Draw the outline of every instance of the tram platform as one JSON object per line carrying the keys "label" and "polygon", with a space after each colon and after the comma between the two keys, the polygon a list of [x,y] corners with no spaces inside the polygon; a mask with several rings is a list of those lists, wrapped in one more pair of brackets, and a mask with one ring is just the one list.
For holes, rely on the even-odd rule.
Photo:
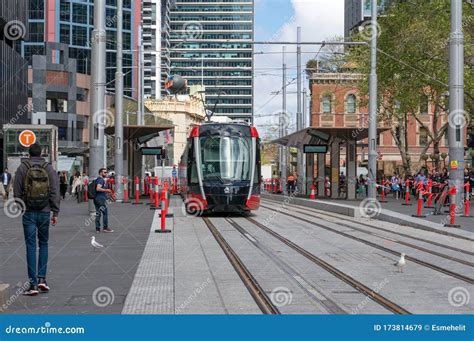
{"label": "tram platform", "polygon": [[[390,197],[385,197],[386,203],[378,203],[373,214],[370,214],[370,218],[387,222],[408,226],[438,233],[456,236],[463,236],[469,238],[474,238],[474,212],[468,217],[456,215],[456,222],[460,228],[446,227],[443,225],[449,222],[449,206],[442,209],[443,215],[433,215],[433,209],[423,207],[422,212],[425,217],[421,218],[413,217],[417,210],[417,203],[412,201],[412,206],[404,206],[402,199],[396,200]],[[361,218],[364,214],[364,199],[357,200],[329,199],[309,199],[306,197],[290,197],[279,194],[263,193],[262,197],[281,202],[287,202],[292,204],[316,208],[352,217]],[[471,204],[471,213],[474,208],[473,204]]]}

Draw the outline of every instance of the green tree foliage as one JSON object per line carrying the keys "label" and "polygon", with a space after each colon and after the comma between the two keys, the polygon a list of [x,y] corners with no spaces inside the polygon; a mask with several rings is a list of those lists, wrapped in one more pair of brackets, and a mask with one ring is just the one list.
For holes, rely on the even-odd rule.
{"label": "green tree foliage", "polygon": [[[428,143],[422,155],[432,146],[435,154],[439,154],[439,144],[447,129],[447,124],[438,127],[440,116],[447,108],[447,100],[445,96],[449,89],[449,46],[450,24],[450,0],[415,0],[405,1],[397,0],[378,19],[378,59],[377,63],[378,83],[378,119],[392,127],[392,134],[400,151],[406,173],[411,173],[411,159],[406,134],[409,115],[413,115],[420,125],[428,130]],[[463,29],[465,36],[465,83],[466,111],[472,115],[474,107],[473,43],[474,39],[474,9],[466,2],[463,8]],[[370,70],[370,49],[366,46],[349,48],[349,59],[357,65],[360,72],[368,76]],[[421,119],[420,107],[426,95],[432,105],[433,118],[430,124]],[[368,84],[367,76],[359,84],[363,101],[362,105],[367,104]],[[370,42],[370,33],[364,30],[350,39]]]}

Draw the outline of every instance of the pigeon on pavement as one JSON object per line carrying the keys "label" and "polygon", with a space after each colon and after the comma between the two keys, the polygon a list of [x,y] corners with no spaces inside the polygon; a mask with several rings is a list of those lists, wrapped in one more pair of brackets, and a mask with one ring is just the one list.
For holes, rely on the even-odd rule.
{"label": "pigeon on pavement", "polygon": [[91,239],[91,244],[94,249],[99,249],[104,247],[103,245],[99,243],[95,240],[95,236],[92,236]]}
{"label": "pigeon on pavement", "polygon": [[405,253],[401,253],[401,256],[397,263],[392,264],[398,268],[398,272],[403,272],[403,267],[404,267],[406,263],[405,258]]}

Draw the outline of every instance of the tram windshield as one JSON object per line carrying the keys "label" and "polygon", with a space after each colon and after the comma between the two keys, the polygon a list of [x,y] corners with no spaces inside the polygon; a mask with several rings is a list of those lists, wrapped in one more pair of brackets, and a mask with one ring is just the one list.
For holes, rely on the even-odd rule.
{"label": "tram windshield", "polygon": [[251,138],[214,136],[212,137],[200,137],[201,151],[202,172],[204,180],[217,180],[223,182],[225,180],[240,181],[250,180],[251,166]]}

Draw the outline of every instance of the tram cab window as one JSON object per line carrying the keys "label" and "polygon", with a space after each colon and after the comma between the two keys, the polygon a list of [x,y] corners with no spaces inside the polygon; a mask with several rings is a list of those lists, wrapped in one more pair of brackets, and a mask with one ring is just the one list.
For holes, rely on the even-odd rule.
{"label": "tram cab window", "polygon": [[201,169],[205,180],[225,180],[241,181],[250,180],[250,174],[251,166],[250,162],[251,156],[251,138],[239,137],[229,137],[214,136],[210,137],[201,137],[201,158],[202,164]]}

